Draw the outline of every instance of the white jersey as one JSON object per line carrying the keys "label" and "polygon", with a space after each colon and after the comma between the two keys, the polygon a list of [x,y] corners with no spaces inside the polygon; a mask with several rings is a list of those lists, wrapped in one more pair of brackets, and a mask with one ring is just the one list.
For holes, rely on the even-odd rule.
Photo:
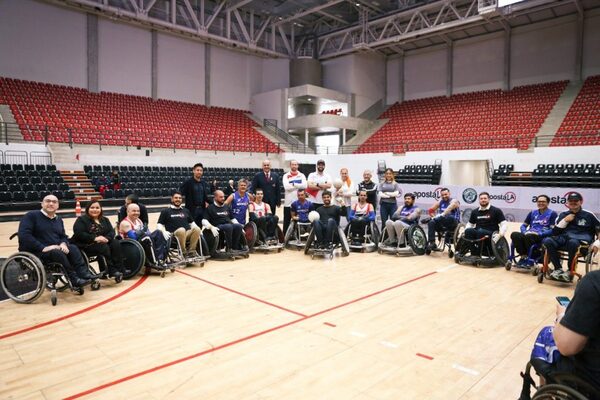
{"label": "white jersey", "polygon": [[264,202],[260,203],[252,202],[250,204],[250,212],[253,213],[259,218],[263,217],[271,212],[269,204],[268,204]]}
{"label": "white jersey", "polygon": [[[315,171],[309,174],[307,181],[312,182],[316,184],[328,183],[332,183],[332,179],[330,175],[324,172],[322,175]],[[309,189],[305,190],[310,196],[309,200],[314,203],[323,204],[322,195],[324,189]],[[331,188],[326,190],[331,191]]]}
{"label": "white jersey", "polygon": [[285,192],[284,203],[284,207],[289,207],[293,202],[297,200],[297,189],[306,189],[307,185],[306,177],[303,173],[298,171],[295,175],[292,175],[291,171],[284,174],[282,180]]}

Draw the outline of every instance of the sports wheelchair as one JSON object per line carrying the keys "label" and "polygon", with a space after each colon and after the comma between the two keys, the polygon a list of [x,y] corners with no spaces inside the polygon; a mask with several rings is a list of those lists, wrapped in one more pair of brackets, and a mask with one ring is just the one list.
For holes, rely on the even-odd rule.
{"label": "sports wheelchair", "polygon": [[223,260],[230,260],[232,261],[239,258],[249,258],[249,254],[250,250],[243,229],[240,238],[241,250],[235,251],[227,251],[224,235],[220,232],[218,238],[215,238],[210,229],[203,228],[202,236],[206,242],[206,247],[211,259],[220,261]]}
{"label": "sports wheelchair", "polygon": [[341,249],[341,255],[345,257],[350,254],[350,249],[348,241],[343,229],[339,225],[337,228],[337,232],[334,232],[331,242],[331,246],[323,248],[324,247],[314,246],[316,239],[316,232],[313,225],[306,240],[304,251],[304,255],[311,255],[311,260],[316,256],[321,256],[326,258],[333,259],[334,253],[337,248]]}
{"label": "sports wheelchair", "polygon": [[427,237],[422,227],[415,223],[403,230],[403,238],[398,238],[398,243],[394,246],[387,243],[389,236],[386,229],[383,229],[378,249],[379,254],[392,254],[399,256],[421,255],[425,254],[427,242]]}
{"label": "sports wheelchair", "polygon": [[[509,253],[509,247],[508,242],[505,237],[501,237],[495,244],[492,238],[496,232],[489,236],[487,235],[477,239],[467,239],[464,235],[464,231],[460,231],[458,236],[455,247],[454,261],[458,264],[464,262],[469,263],[477,267],[484,267],[505,266],[507,262]],[[478,254],[472,254],[473,245],[478,250]]]}
{"label": "sports wheelchair", "polygon": [[517,270],[526,271],[530,271],[532,275],[536,276],[539,270],[538,265],[543,261],[544,253],[541,244],[533,244],[528,250],[528,254],[524,260],[524,264],[518,264],[516,259],[520,257],[515,253],[515,246],[511,243],[510,247],[510,251],[505,267],[506,270],[509,271],[513,268]]}
{"label": "sports wheelchair", "polygon": [[[598,268],[598,261],[593,252],[591,251],[589,242],[581,241],[576,254],[568,268],[569,282],[573,281],[574,277],[581,279],[582,275],[576,271],[579,263],[584,263],[586,272],[587,273]],[[543,263],[540,269],[536,271],[538,283],[543,283],[544,278],[564,283],[564,281],[556,279],[550,274],[554,271],[550,266],[549,254],[544,249],[543,259]],[[567,251],[559,250],[559,253],[561,261],[568,261],[568,255]]]}
{"label": "sports wheelchair", "polygon": [[[56,262],[49,262],[45,263],[35,255],[28,252],[20,251],[4,259],[0,260],[2,263],[0,267],[0,284],[3,290],[9,298],[18,303],[31,303],[37,300],[43,293],[46,288],[51,292],[51,302],[54,307],[57,303],[57,292],[62,292],[68,289],[79,295],[83,295],[85,290],[83,286],[73,286],[63,265]],[[100,283],[98,279],[93,279],[88,283],[93,291],[100,289]],[[91,274],[96,276],[96,272],[87,264]],[[18,235],[15,233],[9,237],[11,240]]]}
{"label": "sports wheelchair", "polygon": [[378,226],[374,220],[365,225],[364,231],[360,238],[356,238],[352,237],[351,226],[351,222],[347,225],[344,231],[351,251],[360,252],[366,252],[368,253],[376,251],[379,245],[381,235]]}
{"label": "sports wheelchair", "polygon": [[211,257],[208,254],[208,246],[204,238],[201,234],[196,247],[196,255],[190,256],[183,253],[181,244],[177,236],[172,235],[169,240],[166,264],[170,267],[177,268],[184,268],[188,265],[198,265],[202,268],[206,260]]}
{"label": "sports wheelchair", "polygon": [[285,245],[285,238],[282,230],[277,224],[276,232],[277,238],[269,240],[265,232],[259,229],[255,222],[251,221],[243,227],[243,234],[245,237],[250,252],[258,251],[263,252],[281,252]]}
{"label": "sports wheelchair", "polygon": [[120,241],[122,254],[124,259],[124,266],[129,267],[130,273],[124,274],[124,278],[128,279],[138,274],[143,266],[146,266],[146,272],[154,271],[158,272],[161,277],[165,277],[168,269],[172,274],[175,270],[177,264],[169,264],[168,259],[170,244],[168,240],[166,244],[166,256],[164,260],[158,260],[151,237],[147,235],[137,239],[125,238]]}
{"label": "sports wheelchair", "polygon": [[312,224],[309,222],[300,222],[296,220],[292,220],[285,234],[284,239],[284,246],[287,248],[294,248],[298,250],[305,248],[307,239],[310,231],[312,228]]}
{"label": "sports wheelchair", "polygon": [[[555,373],[545,377],[547,384],[537,386],[531,375],[532,362],[528,362],[526,366],[525,371],[520,373],[523,380],[523,384],[520,396],[518,400],[600,400],[600,388],[598,388],[574,374],[566,373]],[[536,390],[535,394],[531,398],[530,389],[533,386]]]}
{"label": "sports wheelchair", "polygon": [[[457,223],[456,227],[451,230],[442,230],[436,231],[435,238],[434,247],[427,246],[425,252],[428,256],[432,252],[442,252],[447,249],[448,251],[448,258],[452,258],[454,255],[456,247],[456,244],[460,235],[464,232],[465,227],[465,223]],[[424,225],[428,224],[432,219],[431,217],[426,217],[421,219],[420,223]]]}

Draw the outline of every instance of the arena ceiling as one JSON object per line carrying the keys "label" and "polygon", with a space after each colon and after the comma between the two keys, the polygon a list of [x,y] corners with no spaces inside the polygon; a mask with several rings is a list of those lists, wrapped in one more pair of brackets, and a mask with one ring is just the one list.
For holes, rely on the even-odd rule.
{"label": "arena ceiling", "polygon": [[497,7],[498,0],[232,0],[44,0],[50,3],[72,7],[102,16],[177,34],[235,49],[267,56],[292,58],[307,56],[323,60],[355,52],[376,52],[387,56],[421,48],[452,43],[454,41],[496,32],[508,32],[513,28],[570,15],[578,16],[581,20],[588,11],[600,8],[600,0],[529,0],[503,7]]}

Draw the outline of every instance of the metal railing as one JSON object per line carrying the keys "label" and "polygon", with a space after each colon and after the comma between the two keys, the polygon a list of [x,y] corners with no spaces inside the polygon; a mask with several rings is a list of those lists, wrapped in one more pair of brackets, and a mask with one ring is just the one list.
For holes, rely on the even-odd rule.
{"label": "metal railing", "polygon": [[526,150],[532,147],[547,147],[551,145],[565,146],[594,145],[600,144],[600,131],[556,136],[520,136],[508,138],[499,137],[493,138],[461,138],[406,142],[393,142],[382,144],[364,143],[360,145],[323,146],[309,147],[291,135],[278,128],[270,121],[265,119],[265,126],[281,141],[265,143],[264,148],[258,148],[255,143],[237,142],[234,149],[220,136],[213,135],[208,138],[199,136],[193,137],[186,133],[173,137],[156,134],[149,136],[130,130],[118,132],[109,132],[91,129],[61,128],[44,125],[20,125],[4,122],[0,122],[0,141],[7,144],[11,143],[7,133],[10,127],[15,127],[21,131],[26,141],[44,142],[46,146],[51,142],[65,143],[72,148],[79,145],[95,145],[101,150],[106,146],[117,146],[129,151],[129,148],[146,149],[171,149],[175,153],[179,150],[208,151],[216,153],[263,153],[267,155],[284,151],[293,153],[316,154],[352,154],[358,150],[362,153],[374,153],[389,152],[399,154],[415,151],[436,151],[489,149],[500,148]]}
{"label": "metal railing", "polygon": [[277,120],[265,119],[263,125],[265,129],[267,129],[270,133],[278,138],[283,140],[283,142],[292,146],[306,146],[302,142],[295,137],[289,134],[277,126]]}

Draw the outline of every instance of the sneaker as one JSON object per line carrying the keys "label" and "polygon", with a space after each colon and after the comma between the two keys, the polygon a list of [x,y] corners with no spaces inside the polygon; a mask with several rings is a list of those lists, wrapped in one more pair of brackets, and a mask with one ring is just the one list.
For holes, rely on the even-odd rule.
{"label": "sneaker", "polygon": [[357,239],[354,240],[351,242],[353,246],[361,246],[362,244],[363,243],[359,240],[355,240]]}
{"label": "sneaker", "polygon": [[562,271],[562,272],[560,275],[559,280],[563,281],[564,282],[569,282],[571,281],[571,277],[569,271]]}
{"label": "sneaker", "polygon": [[199,257],[199,254],[194,250],[192,251],[190,251],[186,253],[185,257],[190,258],[195,258]]}
{"label": "sneaker", "polygon": [[558,280],[562,280],[563,270],[561,269],[555,269],[555,270],[551,272],[550,277],[553,279]]}

